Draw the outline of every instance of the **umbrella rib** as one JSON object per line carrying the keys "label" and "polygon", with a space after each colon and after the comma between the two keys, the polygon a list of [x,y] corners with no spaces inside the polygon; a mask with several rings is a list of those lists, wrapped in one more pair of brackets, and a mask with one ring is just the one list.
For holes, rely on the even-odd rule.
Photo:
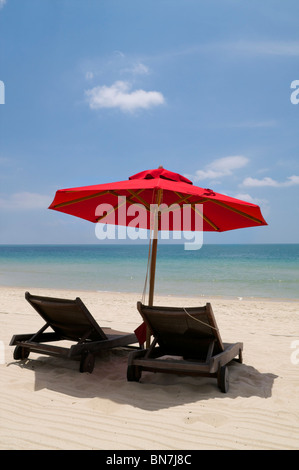
{"label": "umbrella rib", "polygon": [[[219,231],[219,227],[215,225],[212,221],[196,208],[196,204],[201,204],[210,200],[206,198],[202,199],[202,200],[190,203],[191,206],[193,210],[209,224],[215,231]],[[163,208],[160,212],[161,214],[169,212],[177,209],[178,210],[182,208],[180,206],[174,208],[170,206],[171,207]],[[188,200],[191,196],[191,195],[184,197],[182,197],[179,193],[175,193],[181,198],[179,200],[174,203],[173,204],[173,205],[177,204],[178,205],[184,201]]]}
{"label": "umbrella rib", "polygon": [[[205,203],[206,202],[211,202],[219,205],[242,216],[247,218],[260,224],[264,224],[262,223],[264,222],[244,212],[234,208],[220,201],[217,201],[210,198],[202,198],[204,199],[194,202],[191,203],[192,205]],[[184,199],[183,196],[179,193],[175,192],[181,199],[176,202],[180,203],[190,198],[191,196],[192,195],[186,196]]]}
{"label": "umbrella rib", "polygon": [[[218,227],[207,217],[201,212],[197,209],[196,204],[199,204],[199,202],[194,203],[190,204],[193,210],[209,224],[215,231],[219,231],[219,227]],[[176,210],[180,210],[181,208],[180,206],[172,207],[171,206],[161,209],[159,209],[159,212],[162,214],[172,211]],[[179,203],[175,203],[172,205],[177,204]],[[200,201],[203,202],[205,201]]]}
{"label": "umbrella rib", "polygon": [[[136,193],[130,190],[127,191],[134,197],[139,198],[139,199],[145,206],[148,211],[149,209],[149,205],[143,199],[139,197],[139,195],[143,190],[144,189],[141,189]],[[111,194],[118,198],[119,197],[125,197],[125,199],[129,201],[132,204],[136,204],[136,202],[131,199],[133,198],[126,196],[124,196],[119,194],[115,191],[113,190],[109,190],[111,191],[107,191],[107,193]]]}
{"label": "umbrella rib", "polygon": [[[180,198],[180,199],[175,202],[175,203],[179,204],[193,197],[194,196],[190,194],[190,195],[183,196],[183,195],[175,191],[174,193]],[[202,198],[201,200],[194,202],[190,202],[191,205],[196,204],[201,204],[201,203],[209,201],[209,199],[207,198]]]}
{"label": "umbrella rib", "polygon": [[[148,203],[142,198],[138,195],[142,192],[143,192],[143,189],[142,189],[137,192],[137,193],[131,190],[128,191],[131,195],[132,196],[139,200],[145,207],[148,211],[150,211],[150,207]],[[134,201],[130,198],[128,198],[129,201],[134,204]]]}
{"label": "umbrella rib", "polygon": [[190,195],[183,196],[182,194],[181,194],[175,191],[174,192],[179,198],[175,203],[175,204],[179,204],[187,200],[192,196]]}
{"label": "umbrella rib", "polygon": [[[97,219],[97,222],[101,221],[103,219],[108,216],[112,213],[117,210],[121,207],[126,204],[127,200],[133,204],[136,203],[129,197],[127,197],[121,196],[125,198],[121,200],[121,201],[117,206],[113,206],[113,208],[104,215],[103,215]],[[118,199],[119,195],[117,192],[113,191],[107,191],[107,193],[109,193],[117,197]],[[129,191],[134,197],[138,198],[139,193],[143,191],[142,189],[137,193],[136,193]],[[144,201],[142,201],[144,205],[145,205],[147,210],[149,210],[149,208],[148,204]]]}
{"label": "umbrella rib", "polygon": [[107,213],[101,216],[96,219],[96,222],[100,222],[103,219],[111,214],[117,210],[125,204],[126,204],[126,200],[125,199],[121,201],[117,206],[113,206],[111,210],[107,211]]}
{"label": "umbrella rib", "polygon": [[[179,205],[186,201],[188,201],[194,195],[188,195],[184,196],[177,192],[173,192],[179,197],[179,199],[172,203],[168,208],[164,208],[161,210],[160,211],[161,213],[168,212],[175,209],[171,206]],[[204,198],[200,200],[195,202],[190,202],[188,203],[192,206],[196,204],[201,204],[210,200],[206,198]],[[181,209],[181,205],[180,207],[177,209]]]}
{"label": "umbrella rib", "polygon": [[[82,202],[98,197],[108,194],[115,195],[113,196],[118,197],[119,195],[118,193],[112,190],[109,190],[105,191],[86,196],[61,203],[55,205],[54,208],[55,209]],[[132,191],[129,191],[130,194],[140,200],[145,206],[147,210],[149,210],[149,206],[139,195],[143,190],[142,188],[140,191],[136,193]],[[134,203],[134,201],[129,197],[127,198],[129,202]],[[73,191],[66,191],[70,193]]]}
{"label": "umbrella rib", "polygon": [[225,208],[242,216],[260,224],[264,224],[262,223],[264,222],[244,212],[230,206],[222,202],[209,199],[209,202],[211,202]]}
{"label": "umbrella rib", "polygon": [[[60,203],[54,206],[54,210],[55,209],[69,205],[75,204],[81,202],[97,197],[110,193],[110,191],[106,191],[98,193],[92,195],[86,196],[76,199],[69,201],[65,201],[67,202]],[[67,191],[70,192],[72,191]]]}
{"label": "umbrella rib", "polygon": [[219,231],[220,230],[219,227],[218,227],[208,218],[196,208],[197,207],[192,205],[192,209],[200,216],[213,228],[214,228],[215,231]]}

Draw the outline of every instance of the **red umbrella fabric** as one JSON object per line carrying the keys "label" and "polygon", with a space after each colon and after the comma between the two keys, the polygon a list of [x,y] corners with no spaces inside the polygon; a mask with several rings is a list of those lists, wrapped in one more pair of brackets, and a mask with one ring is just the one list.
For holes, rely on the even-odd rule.
{"label": "red umbrella fabric", "polygon": [[[152,230],[152,239],[150,269],[149,294],[149,305],[153,305],[154,287],[157,249],[157,235],[160,230],[177,231],[201,231],[220,232],[248,227],[262,226],[267,224],[262,215],[259,206],[215,192],[210,189],[195,186],[190,180],[181,175],[159,167],[160,168],[143,171],[132,176],[127,180],[90,186],[71,188],[58,190],[52,203],[48,208],[82,218],[92,222],[135,227]],[[140,214],[136,217],[138,210]]]}
{"label": "red umbrella fabric", "polygon": [[[203,220],[202,230],[218,232],[254,226],[267,225],[257,205],[214,192],[210,189],[194,186],[190,180],[176,173],[171,172],[162,168],[144,171],[132,176],[127,180],[118,182],[58,190],[52,203],[49,208],[85,219],[95,223],[99,222],[130,226],[137,215],[128,210],[130,206],[142,205],[146,210],[147,217],[138,218],[139,228],[151,229],[151,215],[150,206],[156,204],[168,207],[175,205],[182,209],[184,205],[194,208],[194,212]],[[158,230],[182,230],[181,222],[177,217],[169,218],[169,226],[163,227],[160,217]],[[196,218],[191,219],[191,231],[195,230]],[[202,205],[203,212],[195,211],[197,205]],[[109,213],[109,207],[114,208]],[[126,218],[122,217],[125,212]]]}

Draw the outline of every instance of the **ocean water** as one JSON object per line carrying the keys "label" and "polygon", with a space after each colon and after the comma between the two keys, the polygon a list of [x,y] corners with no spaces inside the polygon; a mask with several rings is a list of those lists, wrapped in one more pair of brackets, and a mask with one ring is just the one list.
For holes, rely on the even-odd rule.
{"label": "ocean water", "polygon": [[[204,245],[200,250],[186,251],[183,245],[159,244],[157,257],[155,294],[194,296],[217,296],[250,298],[255,297],[282,299],[299,299],[299,244],[239,245]],[[119,245],[100,244],[96,245],[0,245],[0,286],[21,286],[34,292],[34,287],[90,290],[99,291],[135,292],[142,294],[146,275],[148,256],[148,245]]]}

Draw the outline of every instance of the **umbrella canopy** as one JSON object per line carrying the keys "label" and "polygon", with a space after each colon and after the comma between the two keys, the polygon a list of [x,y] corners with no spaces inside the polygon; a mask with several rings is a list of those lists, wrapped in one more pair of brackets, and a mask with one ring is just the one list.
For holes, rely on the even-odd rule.
{"label": "umbrella canopy", "polygon": [[[202,219],[202,230],[218,232],[254,226],[267,225],[261,213],[259,206],[224,195],[205,188],[194,186],[191,181],[181,175],[174,173],[163,168],[159,168],[141,172],[124,181],[81,187],[58,190],[52,203],[49,208],[85,219],[95,223],[100,222],[110,224],[133,226],[133,222],[136,217],[136,213],[129,210],[130,206],[142,205],[145,210],[143,217],[139,217],[138,222],[139,228],[152,229],[151,205],[163,206],[165,212],[174,206],[181,209],[187,205],[192,208],[197,216],[190,221],[191,225],[189,228],[192,232],[196,227],[196,219]],[[177,217],[169,218],[169,224],[163,228],[162,217],[158,221],[158,230],[182,230],[181,222]],[[202,206],[202,211],[195,206]]]}
{"label": "umbrella canopy", "polygon": [[150,229],[152,234],[149,292],[149,305],[153,305],[154,287],[157,247],[157,235],[160,230],[177,231],[175,230],[220,232],[248,227],[267,225],[257,205],[217,193],[210,189],[194,186],[190,180],[181,175],[161,168],[148,170],[136,174],[123,181],[102,184],[96,185],[58,190],[52,203],[48,208],[82,218],[92,222]]}

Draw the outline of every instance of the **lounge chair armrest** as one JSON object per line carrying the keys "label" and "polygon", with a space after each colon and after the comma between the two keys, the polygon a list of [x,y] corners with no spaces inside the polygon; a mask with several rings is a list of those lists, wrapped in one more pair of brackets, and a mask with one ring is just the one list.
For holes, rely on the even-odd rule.
{"label": "lounge chair armrest", "polygon": [[219,367],[223,366],[227,364],[240,354],[243,349],[243,343],[234,343],[232,344],[226,344],[224,345],[225,347],[224,351],[216,355],[211,358],[211,363],[210,372],[212,373],[216,373]]}

